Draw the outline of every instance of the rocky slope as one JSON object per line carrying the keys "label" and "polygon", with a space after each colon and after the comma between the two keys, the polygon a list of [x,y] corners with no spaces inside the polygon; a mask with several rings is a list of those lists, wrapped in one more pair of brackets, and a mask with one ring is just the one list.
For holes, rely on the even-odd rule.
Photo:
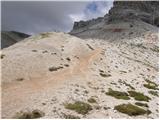
{"label": "rocky slope", "polygon": [[[114,23],[126,22],[130,22],[132,27],[133,25],[135,21],[142,21],[150,24],[155,26],[159,26],[159,5],[158,1],[114,1],[113,6],[109,11],[110,12],[103,17],[100,17],[96,19],[88,20],[90,21],[85,21],[75,22],[73,28],[73,30],[71,30],[70,34],[75,35],[81,37],[83,37],[83,32],[89,31],[89,33],[88,38],[93,37],[94,37],[94,33],[93,32],[94,30],[100,32],[100,33],[104,33],[106,29],[106,25]],[[95,36],[97,36],[96,34]],[[108,38],[108,35],[107,36]]]}
{"label": "rocky slope", "polygon": [[29,37],[31,35],[29,35],[22,33],[14,31],[2,31],[1,34],[1,49],[8,47],[16,43],[17,42],[18,42],[24,39],[25,38]]}
{"label": "rocky slope", "polygon": [[158,60],[159,56],[158,35],[158,28],[150,24],[140,20],[123,21],[106,23],[104,19],[100,18],[99,21],[87,27],[81,27],[76,30],[71,31],[75,36],[61,32],[59,33],[52,32],[48,33],[44,33],[30,37],[7,48],[1,51],[1,62],[2,100],[2,118],[85,118],[158,118],[159,116],[158,90],[159,86],[158,77]]}

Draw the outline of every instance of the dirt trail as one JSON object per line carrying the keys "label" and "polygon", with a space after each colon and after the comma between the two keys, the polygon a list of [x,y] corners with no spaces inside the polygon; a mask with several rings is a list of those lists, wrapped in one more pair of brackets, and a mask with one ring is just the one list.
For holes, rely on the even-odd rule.
{"label": "dirt trail", "polygon": [[14,82],[6,84],[3,84],[2,87],[3,92],[2,96],[5,101],[1,101],[3,102],[3,112],[8,111],[6,110],[11,108],[9,107],[13,107],[12,104],[17,104],[16,107],[19,107],[23,104],[21,103],[25,103],[26,98],[27,98],[32,94],[42,92],[50,88],[56,87],[59,85],[57,84],[62,84],[63,81],[71,79],[74,75],[78,75],[81,77],[86,77],[86,75],[85,75],[88,69],[89,64],[97,58],[101,51],[101,49],[97,49],[88,53],[83,56],[80,56],[80,58],[76,65],[70,68],[68,68],[52,74],[44,78],[39,79],[29,80],[18,82]]}

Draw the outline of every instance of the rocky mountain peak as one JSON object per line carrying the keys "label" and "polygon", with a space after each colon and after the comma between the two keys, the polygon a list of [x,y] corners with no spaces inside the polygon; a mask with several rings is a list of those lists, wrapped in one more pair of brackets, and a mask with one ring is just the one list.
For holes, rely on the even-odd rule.
{"label": "rocky mountain peak", "polygon": [[141,20],[150,24],[154,25],[159,26],[159,22],[158,24],[159,18],[159,6],[158,1],[144,1],[146,2],[142,1],[114,1],[113,6],[109,11],[109,22],[119,20],[128,20],[132,19]]}
{"label": "rocky mountain peak", "polygon": [[140,20],[147,23],[157,26],[159,26],[159,5],[158,1],[114,1],[113,6],[109,11],[110,12],[103,17],[99,17],[99,18],[86,21],[75,22],[72,31],[75,30],[79,29],[100,23],[100,22],[104,22],[106,24],[113,23],[111,22],[117,21],[121,21],[136,20]]}

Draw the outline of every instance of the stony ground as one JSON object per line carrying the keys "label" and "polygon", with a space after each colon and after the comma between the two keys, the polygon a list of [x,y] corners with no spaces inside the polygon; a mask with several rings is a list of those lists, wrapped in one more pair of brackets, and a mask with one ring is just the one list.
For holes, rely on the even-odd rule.
{"label": "stony ground", "polygon": [[[30,37],[12,46],[1,51],[2,71],[2,118],[12,118],[17,117],[20,111],[23,113],[26,111],[38,110],[43,113],[42,118],[158,118],[159,116],[158,105],[159,107],[158,96],[150,92],[154,93],[158,92],[158,56],[159,52],[158,41],[158,31],[153,31],[153,29],[144,31],[136,31],[136,28],[133,29],[130,38],[126,37],[130,32],[110,25],[107,29],[110,33],[110,37],[102,36],[106,39],[81,39],[65,33],[44,33]],[[115,106],[130,103],[145,110],[150,110],[151,114],[135,115],[128,115],[115,109]],[[128,95],[129,99],[118,99],[113,96],[107,94],[110,88],[114,91],[124,92],[128,94],[128,91],[135,91],[143,94],[149,98],[149,101],[136,100],[130,95]],[[79,110],[80,108],[75,109],[66,107],[69,103],[74,104],[77,100],[91,106],[89,108],[85,106],[85,110]],[[149,107],[139,106],[135,105],[136,102],[146,103]],[[127,25],[121,24],[120,27],[129,29]],[[146,87],[145,84],[152,85],[153,88]],[[117,34],[118,36],[114,41],[112,40]],[[149,24],[147,28],[150,28]]]}

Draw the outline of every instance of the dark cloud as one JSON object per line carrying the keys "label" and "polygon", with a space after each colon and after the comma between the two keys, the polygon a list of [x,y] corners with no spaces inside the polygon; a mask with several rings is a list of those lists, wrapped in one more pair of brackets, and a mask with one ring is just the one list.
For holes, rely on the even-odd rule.
{"label": "dark cloud", "polygon": [[[99,16],[103,16],[105,13],[103,11],[111,6],[111,4],[107,4],[103,5],[99,2],[93,4],[98,8],[95,9],[99,10],[102,9],[102,12],[101,12],[97,14],[97,12],[93,13],[88,13],[84,11],[90,11],[86,9],[90,8],[86,6],[92,3],[90,2],[66,2],[46,1],[41,1],[37,2],[33,1],[6,1],[2,1],[1,6],[1,10],[2,10],[1,14],[2,22],[2,30],[13,30],[22,32],[30,34],[33,34],[42,32],[58,30],[59,31],[63,31],[67,32],[71,30],[74,21],[84,19],[84,20],[94,18],[92,17]],[[89,7],[91,8],[93,8],[93,7]]]}

